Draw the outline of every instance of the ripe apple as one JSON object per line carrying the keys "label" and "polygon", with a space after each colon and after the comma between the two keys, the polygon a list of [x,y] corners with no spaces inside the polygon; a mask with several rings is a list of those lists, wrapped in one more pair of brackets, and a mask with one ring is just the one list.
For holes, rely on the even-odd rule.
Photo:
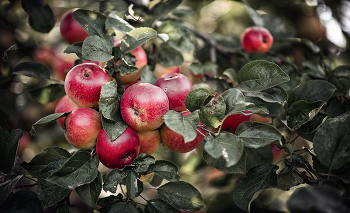
{"label": "ripe apple", "polygon": [[[56,106],[55,111],[55,113],[58,113],[69,112],[79,108],[75,103],[71,101],[67,95],[65,95],[58,103]],[[56,120],[59,125],[64,129],[65,129],[64,123],[65,119],[65,117],[61,118]]]}
{"label": "ripe apple", "polygon": [[77,21],[73,19],[73,14],[74,10],[69,10],[69,11],[65,13],[62,17],[60,21],[60,32],[63,38],[70,44],[72,44],[76,42],[81,42],[85,40],[85,38],[89,36],[89,35]]}
{"label": "ripe apple", "polygon": [[285,150],[281,150],[274,144],[270,144],[272,148],[272,150],[274,157],[274,162],[275,162],[281,159],[281,157],[282,159],[285,153]]}
{"label": "ripe apple", "polygon": [[131,128],[127,127],[125,131],[119,136],[114,140],[112,142],[103,128],[98,135],[97,139],[96,148],[96,153],[98,158],[103,165],[111,169],[118,169],[122,168],[126,165],[130,165],[134,159],[138,156],[140,148],[140,141],[137,133]]}
{"label": "ripe apple", "polygon": [[160,88],[151,84],[147,83],[138,83],[130,86],[124,93],[121,99],[120,104],[120,110],[122,117],[127,124],[135,130],[140,132],[144,131],[148,131],[156,129],[161,126],[164,121],[163,116],[168,112],[169,108],[169,101],[167,96],[164,91]]}
{"label": "ripe apple", "polygon": [[41,46],[37,47],[33,55],[33,60],[36,62],[42,63],[46,65],[47,66],[51,67],[53,62],[55,61],[55,54],[56,56],[54,49],[49,47],[39,47]]}
{"label": "ripe apple", "polygon": [[[232,133],[233,135],[235,132],[235,131],[239,125],[240,124],[245,121],[247,121],[251,120],[252,115],[246,115],[236,114],[232,114],[234,115],[230,115],[223,121],[222,125],[221,130],[224,130]],[[246,113],[250,113],[250,111],[243,111]]]}
{"label": "ripe apple", "polygon": [[180,66],[168,67],[164,66],[159,63],[156,63],[154,70],[154,72],[157,78],[160,78],[162,75],[170,73],[180,73]]}
{"label": "ripe apple", "polygon": [[173,110],[181,112],[182,111],[187,111],[186,107],[184,103],[185,99],[188,94],[193,88],[193,86],[189,79],[184,75],[179,73],[167,73],[169,74],[164,74],[164,75],[157,79],[154,85],[160,87],[166,94],[169,100],[169,110]]}
{"label": "ripe apple", "polygon": [[[185,142],[183,136],[173,131],[165,125],[163,125],[160,130],[161,140],[164,145],[169,149],[175,152],[178,152],[183,153],[188,152],[194,149],[199,146],[200,146],[202,140],[203,140],[204,136],[198,132],[196,137],[193,141],[186,143]],[[199,131],[206,135],[207,133],[203,130],[197,128]],[[192,112],[185,112],[181,114],[184,116],[189,114]],[[198,125],[203,125],[200,121]]]}
{"label": "ripe apple", "polygon": [[160,144],[160,133],[158,129],[149,131],[141,132],[137,132],[138,135],[140,140],[140,152],[138,153],[142,154],[140,153],[150,154],[150,155],[156,152]]}
{"label": "ripe apple", "polygon": [[68,72],[74,65],[74,60],[66,60],[62,58],[58,57],[55,57],[55,59],[53,63],[53,69],[54,75],[57,80],[65,80],[66,76],[66,72]]}
{"label": "ripe apple", "polygon": [[89,108],[79,108],[72,111],[66,118],[65,123],[66,128],[64,133],[66,138],[71,145],[77,148],[82,149],[90,149],[95,146],[97,137],[102,128],[101,117],[99,113],[93,109]]}
{"label": "ripe apple", "polygon": [[84,63],[73,67],[68,73],[66,77],[65,84],[65,89],[66,93],[70,99],[80,107],[96,107],[99,101],[101,89],[101,86],[105,84],[110,81],[110,77],[101,67],[95,64],[91,63]]}
{"label": "ripe apple", "polygon": [[273,38],[269,31],[265,28],[258,26],[254,26],[246,29],[243,33],[241,37],[241,43],[242,47],[246,52],[251,53],[261,52],[264,53],[268,51],[271,47],[273,43]]}

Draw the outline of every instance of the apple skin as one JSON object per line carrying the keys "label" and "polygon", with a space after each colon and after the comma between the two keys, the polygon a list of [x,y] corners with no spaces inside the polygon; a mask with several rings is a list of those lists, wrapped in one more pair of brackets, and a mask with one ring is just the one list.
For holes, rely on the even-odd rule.
{"label": "apple skin", "polygon": [[265,28],[258,26],[254,26],[246,29],[243,33],[241,37],[241,43],[242,47],[246,52],[251,53],[261,52],[264,53],[268,51],[271,47],[273,43],[273,38],[269,31]]}
{"label": "apple skin", "polygon": [[142,132],[137,132],[138,135],[140,140],[140,150],[139,154],[143,153],[147,154],[151,154],[150,155],[156,152],[159,147],[160,143],[160,133],[158,129],[155,130]]}
{"label": "apple skin", "polygon": [[193,86],[189,79],[184,75],[179,73],[169,73],[164,75],[157,79],[154,85],[159,87],[165,92],[168,97],[169,101],[169,110],[174,110],[179,112],[187,110],[184,102],[186,97],[188,94],[193,88]]}
{"label": "apple skin", "polygon": [[164,66],[159,63],[156,63],[154,70],[154,72],[157,78],[159,78],[165,74],[172,73],[180,73],[180,66],[168,67]]}
{"label": "apple skin", "polygon": [[163,117],[169,110],[169,101],[167,96],[164,91],[160,88],[151,84],[147,83],[138,83],[130,86],[124,93],[121,99],[120,104],[120,109],[122,117],[127,124],[136,131],[142,132],[143,131],[148,131],[156,129],[161,126],[164,121]]}
{"label": "apple skin", "polygon": [[[186,143],[185,142],[183,136],[173,131],[165,125],[163,125],[160,130],[161,140],[165,147],[175,152],[183,153],[188,152],[200,146],[202,140],[203,140],[204,136],[198,132],[196,137],[193,141]],[[196,128],[205,135],[208,134],[203,130]],[[185,112],[181,114],[184,116],[189,114],[192,112]],[[198,125],[203,125],[200,121]]]}
{"label": "apple skin", "polygon": [[[223,121],[222,125],[221,130],[224,130],[229,132],[233,134],[234,134],[236,130],[239,125],[240,124],[245,121],[250,121],[252,116],[253,115],[246,115],[236,114],[232,114],[234,115],[230,115]],[[249,113],[251,111],[244,111],[245,113]]]}
{"label": "apple skin", "polygon": [[77,148],[82,149],[89,149],[93,148],[96,144],[96,140],[98,135],[102,128],[101,117],[99,113],[93,109],[89,108],[79,108],[72,111],[66,118],[65,123],[66,128],[64,133],[66,138],[71,145]]}
{"label": "apple skin", "polygon": [[281,150],[280,152],[280,149],[274,144],[269,144],[271,145],[274,158],[274,162],[278,161],[278,160],[282,159],[283,155],[284,157],[285,151],[286,150]]}
{"label": "apple skin", "polygon": [[[58,113],[69,112],[79,108],[75,103],[71,101],[67,95],[65,95],[58,103],[56,106],[55,111],[55,113]],[[65,129],[64,123],[65,119],[65,117],[61,118],[56,120],[59,125],[64,129]]]}
{"label": "apple skin", "polygon": [[37,47],[33,55],[33,59],[35,62],[39,62],[44,64],[47,66],[51,67],[55,60],[56,60],[55,57],[56,54],[53,48],[47,47]]}
{"label": "apple skin", "polygon": [[99,66],[93,63],[84,63],[73,67],[68,73],[66,77],[65,84],[65,89],[66,93],[70,99],[80,107],[94,107],[98,106],[99,98],[100,98],[101,86],[105,84],[110,81],[109,75]]}
{"label": "apple skin", "polygon": [[56,56],[56,58],[54,62],[53,63],[53,67],[54,75],[57,80],[65,80],[66,76],[66,72],[68,72],[74,65],[74,61],[68,61]]}
{"label": "apple skin", "polygon": [[60,21],[60,32],[64,40],[68,42],[70,44],[72,44],[76,42],[81,42],[85,40],[85,38],[89,36],[89,35],[76,20],[73,19],[73,14],[74,10],[69,10],[63,15]]}
{"label": "apple skin", "polygon": [[134,159],[138,156],[140,148],[140,141],[138,136],[136,132],[131,128],[127,127],[125,131],[119,136],[114,140],[112,142],[103,128],[98,135],[97,139],[96,148],[97,157],[103,165],[111,169],[121,169],[126,165],[130,165]]}

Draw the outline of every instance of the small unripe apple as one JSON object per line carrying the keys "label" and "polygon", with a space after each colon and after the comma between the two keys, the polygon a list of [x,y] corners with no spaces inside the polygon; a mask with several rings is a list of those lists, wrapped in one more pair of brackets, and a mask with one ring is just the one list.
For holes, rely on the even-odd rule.
{"label": "small unripe apple", "polygon": [[156,129],[161,126],[164,121],[163,116],[168,112],[169,108],[169,101],[167,96],[164,91],[160,88],[151,84],[147,83],[138,83],[130,86],[124,93],[121,99],[120,104],[120,111],[123,119],[129,126],[135,130],[140,132],[144,131],[148,131]]}
{"label": "small unripe apple", "polygon": [[188,94],[193,88],[193,86],[189,79],[184,75],[179,73],[167,73],[169,74],[164,74],[164,75],[157,79],[154,85],[160,87],[166,94],[169,100],[169,110],[173,110],[181,112],[182,111],[187,111],[186,107],[184,103],[185,99]]}
{"label": "small unripe apple", "polygon": [[85,38],[89,36],[89,35],[81,26],[77,21],[73,19],[73,14],[74,10],[69,10],[69,11],[65,13],[62,17],[60,21],[60,32],[63,38],[70,44],[72,44],[76,42],[81,42],[85,40]]}
{"label": "small unripe apple", "polygon": [[112,142],[103,128],[98,135],[96,147],[96,153],[98,158],[103,165],[111,169],[118,169],[122,168],[126,165],[130,165],[134,159],[138,156],[140,148],[140,142],[139,138],[137,134],[134,130],[129,127],[127,127],[125,131],[114,140]]}
{"label": "small unripe apple", "polygon": [[142,132],[137,132],[138,135],[140,140],[140,152],[138,153],[142,154],[140,153],[150,154],[150,155],[156,152],[160,144],[160,133],[158,129],[155,130]]}
{"label": "small unripe apple", "polygon": [[70,99],[80,107],[96,107],[99,101],[101,89],[101,86],[105,84],[110,81],[110,77],[101,67],[95,64],[91,63],[84,63],[73,67],[68,73],[66,77],[65,84],[65,89],[66,93]]}
{"label": "small unripe apple", "polygon": [[159,63],[156,63],[154,70],[154,72],[157,78],[159,78],[165,74],[172,73],[180,73],[180,66],[168,67],[164,66]]}
{"label": "small unripe apple", "polygon": [[[192,141],[185,143],[183,136],[173,131],[165,125],[163,125],[160,130],[161,140],[164,145],[169,149],[175,152],[183,153],[188,152],[194,149],[199,146],[200,146],[202,140],[203,140],[204,136],[198,132],[196,138]],[[203,130],[196,128],[205,135],[208,134]],[[189,114],[192,112],[185,112],[181,114],[184,116]],[[203,125],[200,121],[198,125]]]}
{"label": "small unripe apple", "polygon": [[242,47],[246,52],[251,53],[261,52],[264,53],[268,51],[271,47],[273,43],[273,38],[269,31],[265,28],[258,26],[254,26],[246,29],[243,33],[241,37],[241,43]]}
{"label": "small unripe apple", "polygon": [[[65,95],[58,103],[56,106],[55,111],[55,113],[58,113],[69,112],[79,108],[75,103],[71,101],[67,95]],[[64,123],[65,119],[65,117],[61,118],[56,120],[59,125],[64,129],[65,129]]]}
{"label": "small unripe apple", "polygon": [[96,140],[98,135],[102,128],[101,117],[99,113],[93,109],[89,108],[79,108],[72,111],[67,117],[65,121],[65,125],[66,127],[65,132],[65,136],[69,143],[73,146],[80,149],[89,149],[93,148],[96,144]]}
{"label": "small unripe apple", "polygon": [[[232,114],[234,115],[230,115],[223,121],[222,125],[221,130],[224,130],[229,132],[233,134],[234,134],[238,126],[243,122],[251,120],[252,115],[246,115],[236,114]],[[246,113],[250,113],[250,111],[243,111]]]}

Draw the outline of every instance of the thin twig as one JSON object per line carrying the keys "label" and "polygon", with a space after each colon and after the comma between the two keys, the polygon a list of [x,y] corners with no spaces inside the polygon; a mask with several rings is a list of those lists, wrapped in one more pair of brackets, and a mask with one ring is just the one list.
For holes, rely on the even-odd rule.
{"label": "thin twig", "polygon": [[217,133],[211,131],[204,128],[203,127],[198,125],[197,128],[198,128],[214,136],[217,136]]}

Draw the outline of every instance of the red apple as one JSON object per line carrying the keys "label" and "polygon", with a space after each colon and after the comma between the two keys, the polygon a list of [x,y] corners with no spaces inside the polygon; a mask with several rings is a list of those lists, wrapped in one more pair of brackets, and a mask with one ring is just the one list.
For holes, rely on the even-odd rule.
{"label": "red apple", "polygon": [[[175,152],[178,152],[183,153],[188,152],[194,149],[199,146],[200,146],[202,140],[203,140],[204,136],[198,132],[196,137],[193,141],[186,143],[185,142],[183,136],[175,132],[170,129],[165,125],[163,125],[160,130],[161,140],[164,145],[169,149]],[[181,114],[184,116],[191,113],[192,112],[185,112]],[[204,134],[208,134],[206,132],[198,128],[197,129]],[[200,121],[198,125],[203,125]]]}
{"label": "red apple", "polygon": [[272,150],[274,157],[274,162],[278,161],[278,160],[282,159],[285,153],[285,150],[281,150],[274,144],[270,144],[272,148]]}
{"label": "red apple", "polygon": [[119,136],[114,140],[112,142],[103,128],[98,135],[96,149],[97,156],[101,163],[105,166],[111,169],[121,169],[126,165],[130,165],[134,159],[138,156],[140,148],[140,141],[138,136],[136,132],[131,128],[127,127],[125,131]]}
{"label": "red apple", "polygon": [[53,48],[45,47],[37,47],[34,54],[33,55],[33,60],[36,62],[42,63],[46,65],[47,66],[51,67],[53,63],[55,60],[55,52]]}
{"label": "red apple", "polygon": [[69,143],[73,146],[80,149],[90,149],[95,146],[97,137],[102,128],[101,117],[99,113],[93,109],[89,108],[79,108],[72,111],[67,117],[65,121],[65,125],[66,127],[65,132],[65,136]]}
{"label": "red apple", "polygon": [[105,84],[110,81],[110,77],[101,67],[95,64],[91,63],[84,63],[73,67],[68,73],[66,77],[65,84],[65,89],[66,93],[70,99],[80,107],[96,107],[99,101],[101,89],[101,86]]}
{"label": "red apple", "polygon": [[192,84],[188,78],[182,74],[178,73],[167,73],[169,74],[164,74],[164,75],[157,79],[154,85],[160,87],[166,94],[169,100],[169,110],[182,111],[187,111],[186,107],[184,103],[185,99],[189,92],[193,89],[193,85]]}
{"label": "red apple", "polygon": [[56,79],[61,80],[65,80],[66,76],[66,72],[68,72],[74,65],[74,61],[72,60],[69,61],[59,57],[56,57],[53,63],[53,72]]}
{"label": "red apple", "polygon": [[124,93],[121,99],[120,104],[120,109],[122,117],[127,124],[135,130],[140,132],[144,131],[148,131],[156,129],[161,126],[164,121],[163,116],[168,112],[169,108],[169,101],[167,96],[164,91],[160,88],[151,84],[147,83],[138,83],[130,86]]}
{"label": "red apple", "polygon": [[[247,121],[251,120],[252,115],[246,115],[236,114],[232,114],[234,115],[230,115],[223,121],[222,125],[221,130],[224,130],[232,133],[233,135],[235,132],[235,131],[239,125],[240,124],[245,121]],[[250,113],[250,111],[244,111],[242,112],[249,113]]]}
{"label": "red apple", "polygon": [[130,83],[124,86],[125,91],[127,89],[132,85],[138,83],[140,83],[140,81],[137,81]]}
{"label": "red apple", "polygon": [[180,66],[168,67],[164,66],[159,63],[156,63],[154,70],[154,72],[157,78],[160,78],[162,75],[170,73],[179,73],[180,71]]}
{"label": "red apple", "polygon": [[138,135],[140,140],[140,154],[143,153],[150,154],[150,155],[156,152],[160,144],[160,133],[158,129],[155,130],[142,132],[137,132]]}
{"label": "red apple", "polygon": [[246,52],[251,53],[261,52],[264,53],[268,51],[271,47],[273,43],[273,38],[269,31],[265,28],[258,26],[254,26],[246,29],[243,33],[241,37],[241,43],[242,47]]}
{"label": "red apple", "polygon": [[[67,95],[65,95],[58,103],[56,106],[55,111],[55,113],[58,113],[69,112],[79,108],[75,103],[71,101]],[[59,119],[57,119],[57,123],[64,129],[65,129],[64,123],[65,119],[65,117]]]}
{"label": "red apple", "polygon": [[85,40],[85,38],[89,36],[89,35],[81,26],[77,21],[73,19],[73,14],[74,10],[69,10],[69,11],[65,13],[62,17],[60,21],[60,32],[63,38],[70,44],[72,44],[76,42],[81,42]]}

